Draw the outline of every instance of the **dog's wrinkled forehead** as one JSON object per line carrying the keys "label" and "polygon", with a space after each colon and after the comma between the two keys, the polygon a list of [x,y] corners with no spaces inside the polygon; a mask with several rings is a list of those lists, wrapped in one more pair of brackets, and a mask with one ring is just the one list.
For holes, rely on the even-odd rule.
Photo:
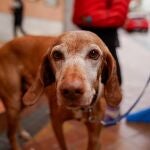
{"label": "dog's wrinkled forehead", "polygon": [[60,36],[57,44],[59,44],[57,45],[64,43],[62,44],[68,48],[68,50],[71,50],[71,52],[79,51],[86,46],[91,45],[89,44],[94,44],[100,46],[100,49],[103,49],[102,44],[103,46],[102,42],[99,37],[95,34],[91,32],[87,31],[69,31],[71,32],[67,32]]}

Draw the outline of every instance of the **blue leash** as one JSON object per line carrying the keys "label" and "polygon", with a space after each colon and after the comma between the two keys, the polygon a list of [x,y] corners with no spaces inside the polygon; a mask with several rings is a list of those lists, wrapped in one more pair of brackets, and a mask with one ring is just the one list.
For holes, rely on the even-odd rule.
{"label": "blue leash", "polygon": [[146,88],[147,88],[150,81],[150,75],[142,91],[136,100],[133,104],[127,111],[126,113],[125,111],[125,113],[121,115],[117,118],[113,120],[107,121],[108,122],[103,121],[101,122],[104,126],[108,127],[106,126],[110,126],[115,125],[119,122],[124,118],[128,116],[128,115],[133,109],[141,99],[141,98],[144,94],[146,90]]}

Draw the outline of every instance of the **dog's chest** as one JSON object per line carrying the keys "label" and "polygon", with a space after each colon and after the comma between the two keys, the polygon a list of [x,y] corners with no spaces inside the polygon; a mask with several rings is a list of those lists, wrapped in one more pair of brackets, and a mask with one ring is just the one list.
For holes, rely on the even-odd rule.
{"label": "dog's chest", "polygon": [[83,117],[83,111],[81,109],[73,111],[74,118],[78,120],[78,119],[82,119]]}
{"label": "dog's chest", "polygon": [[88,121],[87,120],[87,113],[85,112],[81,109],[73,111],[74,119],[84,122]]}
{"label": "dog's chest", "polygon": [[73,111],[74,119],[84,122],[88,121],[88,112],[86,111],[82,111],[84,110],[81,109]]}

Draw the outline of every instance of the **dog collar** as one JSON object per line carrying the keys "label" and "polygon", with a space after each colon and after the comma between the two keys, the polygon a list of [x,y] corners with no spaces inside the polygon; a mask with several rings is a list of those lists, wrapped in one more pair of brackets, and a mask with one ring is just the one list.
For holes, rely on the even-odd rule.
{"label": "dog collar", "polygon": [[95,104],[98,98],[98,89],[100,88],[96,88],[96,93],[94,95],[91,103],[90,106],[91,107]]}

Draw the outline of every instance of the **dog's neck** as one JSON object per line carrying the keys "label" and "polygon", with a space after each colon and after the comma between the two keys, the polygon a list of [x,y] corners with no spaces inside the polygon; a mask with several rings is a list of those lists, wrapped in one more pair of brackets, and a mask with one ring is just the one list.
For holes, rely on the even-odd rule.
{"label": "dog's neck", "polygon": [[98,113],[97,113],[99,106],[99,101],[97,100],[95,100],[95,103],[92,103],[94,104],[88,107],[85,107],[74,110],[73,109],[74,118],[76,118],[76,119],[81,121],[84,122],[94,122],[96,119],[96,121],[100,120],[100,117]]}
{"label": "dog's neck", "polygon": [[90,122],[94,122],[95,120],[98,121],[100,120],[100,116],[95,113],[96,110],[97,112],[97,105],[99,105],[99,102],[102,95],[103,89],[103,84],[99,83],[96,89],[94,90],[96,91],[93,97],[91,104],[87,107],[81,107],[77,109],[72,110],[74,115],[74,119],[75,118],[78,120],[80,120],[84,122],[86,121],[87,123],[87,121]]}

